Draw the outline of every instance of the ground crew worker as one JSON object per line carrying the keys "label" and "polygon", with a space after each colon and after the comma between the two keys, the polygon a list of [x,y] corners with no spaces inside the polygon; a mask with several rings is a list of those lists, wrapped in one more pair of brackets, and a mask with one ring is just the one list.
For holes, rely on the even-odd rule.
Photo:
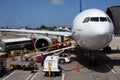
{"label": "ground crew worker", "polygon": [[43,67],[44,63],[44,56],[41,52],[41,58],[40,63],[41,61],[41,67]]}
{"label": "ground crew worker", "polygon": [[28,53],[27,52],[24,56],[25,58],[26,63],[27,62],[29,57]]}
{"label": "ground crew worker", "polygon": [[15,59],[15,55],[13,50],[11,51],[10,51],[12,59],[13,62]]}
{"label": "ground crew worker", "polygon": [[34,73],[34,68],[35,62],[32,58],[30,61],[30,67],[31,73]]}

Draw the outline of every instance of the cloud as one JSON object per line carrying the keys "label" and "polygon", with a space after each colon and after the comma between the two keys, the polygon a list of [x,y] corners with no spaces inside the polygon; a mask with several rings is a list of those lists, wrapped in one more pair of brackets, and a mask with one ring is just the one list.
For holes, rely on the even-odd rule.
{"label": "cloud", "polygon": [[54,5],[61,5],[65,4],[65,1],[63,0],[51,0],[51,4]]}

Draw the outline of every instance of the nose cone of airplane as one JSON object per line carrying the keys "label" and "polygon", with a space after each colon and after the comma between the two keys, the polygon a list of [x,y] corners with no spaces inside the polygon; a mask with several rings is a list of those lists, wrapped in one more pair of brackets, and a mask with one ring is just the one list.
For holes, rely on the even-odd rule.
{"label": "nose cone of airplane", "polygon": [[97,32],[98,36],[103,36],[109,33],[109,30],[107,29],[98,29]]}
{"label": "nose cone of airplane", "polygon": [[[84,46],[85,47],[85,49],[89,49],[89,50],[97,50],[100,49],[106,46],[109,44],[112,38],[112,32],[113,32],[113,28],[111,26],[106,26],[105,24],[104,26],[99,26],[99,25],[97,26],[98,28],[94,28],[94,31],[91,31],[91,32],[93,35],[91,35],[91,39],[86,39],[87,41],[86,42],[89,43]],[[93,28],[92,29],[93,29]]]}
{"label": "nose cone of airplane", "polygon": [[102,26],[98,26],[98,29],[97,27],[95,33],[96,31],[96,35],[101,36],[102,36],[106,35],[112,32],[113,31],[110,27],[110,25],[106,25]]}

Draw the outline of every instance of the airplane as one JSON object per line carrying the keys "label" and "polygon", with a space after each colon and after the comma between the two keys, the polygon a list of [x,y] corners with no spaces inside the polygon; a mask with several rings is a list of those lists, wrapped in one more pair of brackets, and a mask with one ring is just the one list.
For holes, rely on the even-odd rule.
{"label": "airplane", "polygon": [[65,27],[59,27],[54,30],[56,31],[71,31],[71,30]]}
{"label": "airplane", "polygon": [[[72,37],[72,38],[76,43],[77,44],[82,48],[90,51],[94,51],[99,50],[106,47],[107,46],[108,46],[112,39],[112,37],[114,30],[114,26],[112,21],[108,15],[103,11],[98,9],[94,9],[94,8],[92,9],[88,9],[84,11],[83,11],[77,15],[73,21],[73,25],[72,32],[68,32],[52,31],[48,31],[32,30],[27,30],[11,29],[0,29],[0,31],[8,31],[21,32],[25,32],[35,34],[35,33],[46,34],[59,36]],[[41,37],[38,35],[35,40],[34,46],[36,45],[37,47],[36,48],[44,47],[45,46],[51,45],[51,41],[47,36],[43,36]]]}

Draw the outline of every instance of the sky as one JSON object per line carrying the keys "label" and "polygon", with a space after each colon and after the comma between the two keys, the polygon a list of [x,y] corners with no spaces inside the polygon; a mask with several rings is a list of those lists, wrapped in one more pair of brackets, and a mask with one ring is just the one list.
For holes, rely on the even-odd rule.
{"label": "sky", "polygon": [[[5,27],[7,26],[13,28],[17,28],[27,26],[33,28],[34,28],[38,27],[42,25],[49,26],[54,26],[67,25],[72,24],[74,19],[76,15],[80,13],[80,0],[0,0],[0,27]],[[96,8],[100,9],[104,11],[106,11],[107,7],[116,6],[120,6],[120,0],[81,0],[82,2],[82,10],[85,10],[91,8]]]}

